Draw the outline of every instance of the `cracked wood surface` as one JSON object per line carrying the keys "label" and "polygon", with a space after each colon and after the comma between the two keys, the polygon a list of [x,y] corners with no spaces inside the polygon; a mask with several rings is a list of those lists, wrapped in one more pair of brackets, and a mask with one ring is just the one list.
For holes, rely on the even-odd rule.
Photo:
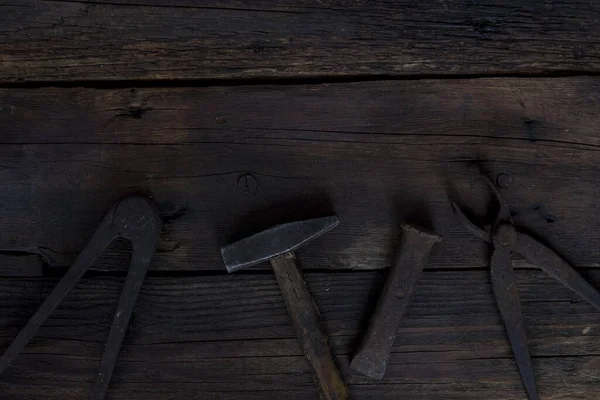
{"label": "cracked wood surface", "polygon": [[[534,79],[506,78],[348,83],[313,85],[188,88],[90,89],[0,89],[0,183],[1,259],[16,266],[4,274],[39,275],[39,263],[66,268],[81,250],[109,206],[125,195],[141,193],[153,196],[166,223],[151,270],[224,270],[218,246],[281,222],[336,213],[341,221],[340,227],[299,251],[303,269],[378,269],[390,266],[399,240],[400,222],[432,223],[432,228],[446,239],[433,251],[426,268],[457,268],[488,267],[487,247],[460,226],[448,202],[449,195],[482,214],[488,209],[488,188],[476,180],[480,169],[501,184],[517,225],[541,238],[576,267],[597,267],[600,217],[596,212],[600,178],[596,171],[600,143],[597,134],[600,79],[592,77]],[[117,244],[96,267],[105,269],[115,262],[125,267],[127,248]],[[38,264],[30,268],[14,257],[36,256]],[[529,267],[525,260],[515,259],[516,266]]]}
{"label": "cracked wood surface", "polygon": [[[178,399],[183,397],[217,399],[308,399],[317,398],[308,363],[303,357],[274,277],[268,273],[243,275],[192,277],[151,277],[146,279],[119,359],[109,394],[110,399]],[[395,343],[386,376],[380,383],[352,373],[347,366],[374,306],[385,277],[385,272],[305,273],[306,280],[320,310],[342,373],[348,382],[353,399],[525,399],[519,375],[495,305],[488,273],[484,271],[425,271],[419,281]],[[84,279],[41,328],[37,336],[0,380],[0,390],[12,400],[37,399],[42,394],[66,400],[86,398],[90,388],[124,278],[95,276]],[[517,275],[525,322],[538,383],[543,398],[595,399],[600,388],[599,312],[540,271],[518,270]],[[56,278],[2,278],[0,282],[0,349],[5,348],[56,283]],[[589,270],[586,276],[596,286],[600,285],[599,271]]]}
{"label": "cracked wood surface", "polygon": [[309,77],[454,75],[469,74],[485,75],[575,72],[580,73],[600,73],[600,6],[597,2],[576,0],[532,2],[523,0],[508,3],[489,0],[430,0],[419,2],[408,0],[373,2],[364,0],[348,2],[333,0],[320,1],[226,0],[194,1],[140,0],[80,1],[2,0],[0,4],[0,82],[40,82],[90,80],[151,80]]}

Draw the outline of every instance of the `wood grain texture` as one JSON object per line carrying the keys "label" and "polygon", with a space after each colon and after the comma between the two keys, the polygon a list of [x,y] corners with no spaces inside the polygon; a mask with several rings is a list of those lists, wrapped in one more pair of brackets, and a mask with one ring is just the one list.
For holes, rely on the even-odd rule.
{"label": "wood grain texture", "polygon": [[1,275],[6,277],[9,276],[21,277],[32,276],[43,276],[43,262],[39,256],[27,254],[16,254],[8,251],[6,254],[0,254],[0,265]]}
{"label": "wood grain texture", "polygon": [[[0,186],[1,253],[10,258],[17,251],[41,255],[46,264],[66,267],[82,249],[107,208],[119,198],[136,193],[152,195],[166,221],[157,253],[152,262],[152,270],[224,270],[218,246],[279,223],[336,213],[342,225],[297,253],[304,268],[379,269],[391,265],[399,242],[401,222],[414,222],[432,228],[446,239],[432,251],[428,268],[488,267],[486,245],[471,235],[458,223],[448,202],[449,194],[483,218],[488,207],[488,188],[476,180],[481,170],[508,187],[501,189],[515,215],[515,222],[553,247],[565,259],[580,267],[597,267],[600,217],[597,211],[600,183],[598,171],[600,78],[432,80],[320,85],[100,90],[94,89],[0,89]],[[127,249],[118,244],[96,267],[109,268],[114,261],[125,266]],[[517,266],[530,266],[522,260],[516,259]]]}
{"label": "wood grain texture", "polygon": [[[317,394],[274,276],[244,275],[146,279],[123,346],[109,393],[109,399],[181,398],[236,399],[317,399]],[[494,301],[488,273],[483,271],[425,271],[421,277],[395,343],[386,376],[380,383],[351,373],[347,366],[374,306],[385,278],[383,272],[305,273],[306,280],[318,306],[353,399],[482,399],[524,399],[525,395]],[[121,278],[96,276],[84,279],[45,323],[27,349],[0,378],[0,393],[13,400],[45,398],[80,399],[88,395],[122,284]],[[529,270],[519,270],[517,276],[531,353],[542,397],[594,399],[600,389],[599,333],[600,313],[543,274]],[[56,279],[40,278],[0,278],[0,350],[4,349],[56,283]],[[589,277],[595,285],[600,285],[600,275],[594,270]]]}
{"label": "wood grain texture", "polygon": [[578,0],[533,2],[522,0],[508,3],[490,0],[426,1],[398,0],[381,2],[328,0],[324,1],[224,0],[197,1],[137,0],[64,1],[13,0],[0,2],[0,82],[102,80],[145,80],[365,76],[391,76],[568,72],[600,72],[600,5],[596,2]]}

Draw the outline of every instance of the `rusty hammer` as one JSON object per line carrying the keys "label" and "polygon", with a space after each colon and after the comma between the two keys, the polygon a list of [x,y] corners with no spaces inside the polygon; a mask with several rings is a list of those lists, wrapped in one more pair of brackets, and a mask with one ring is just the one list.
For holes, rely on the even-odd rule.
{"label": "rusty hammer", "polygon": [[228,273],[249,267],[268,260],[272,266],[289,314],[295,327],[298,340],[308,361],[311,365],[321,400],[345,400],[349,398],[348,391],[334,362],[327,335],[322,325],[319,311],[310,293],[299,268],[293,251],[308,242],[324,234],[338,225],[340,221],[334,216],[287,223],[276,226],[234,243],[222,247],[221,251]]}

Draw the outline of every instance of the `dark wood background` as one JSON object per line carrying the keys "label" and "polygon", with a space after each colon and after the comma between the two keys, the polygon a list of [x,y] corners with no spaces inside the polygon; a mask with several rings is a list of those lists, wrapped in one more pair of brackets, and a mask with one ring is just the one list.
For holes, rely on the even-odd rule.
{"label": "dark wood background", "polygon": [[[86,243],[108,207],[127,194],[152,195],[165,222],[159,245],[144,286],[110,387],[109,399],[312,399],[318,396],[274,280],[266,264],[228,277],[219,255],[220,245],[281,222],[336,213],[343,223],[335,230],[297,253],[331,338],[337,359],[354,399],[526,399],[493,298],[487,267],[488,248],[456,222],[448,197],[473,207],[477,217],[485,219],[490,194],[478,178],[482,171],[500,184],[518,224],[544,241],[573,263],[590,282],[600,289],[600,213],[600,4],[592,1],[393,0],[387,1],[186,0],[175,3],[164,0],[76,1],[0,0],[0,351],[6,348]],[[87,399],[122,284],[131,248],[117,241],[45,324],[17,361],[0,378],[0,399]],[[598,399],[600,390],[600,313],[523,259],[514,257],[527,332],[539,389],[543,399]],[[435,229],[445,239],[433,252],[399,332],[386,378],[379,382],[353,374],[347,368],[397,249],[400,223],[410,221]]]}

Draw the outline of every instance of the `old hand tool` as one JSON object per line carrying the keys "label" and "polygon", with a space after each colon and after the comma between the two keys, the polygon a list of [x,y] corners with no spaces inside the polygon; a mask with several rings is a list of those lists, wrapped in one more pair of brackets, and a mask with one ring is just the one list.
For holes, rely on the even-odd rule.
{"label": "old hand tool", "polygon": [[535,379],[527,346],[526,334],[524,329],[518,292],[514,273],[511,263],[511,254],[516,251],[532,263],[536,264],[544,271],[585,299],[600,311],[600,293],[580,276],[570,265],[553,251],[530,236],[515,229],[508,206],[497,188],[488,178],[483,177],[499,203],[499,211],[494,223],[482,229],[468,219],[455,202],[451,203],[461,222],[470,232],[493,246],[493,251],[490,264],[492,285],[499,311],[504,322],[505,327],[522,380],[530,400],[539,400]]}
{"label": "old hand tool", "polygon": [[349,398],[348,391],[334,362],[327,335],[322,325],[319,311],[309,291],[298,266],[293,251],[302,245],[324,234],[340,224],[336,216],[328,217],[295,222],[279,225],[221,248],[222,256],[229,273],[269,260],[274,272],[290,316],[297,332],[297,336],[306,357],[310,363],[323,400],[341,400]]}
{"label": "old hand tool", "polygon": [[0,359],[0,374],[4,372],[32,338],[43,323],[72,289],[101,253],[117,238],[125,238],[132,242],[133,251],[129,270],[113,321],[91,395],[91,400],[100,400],[105,397],[117,358],[146,272],[154,252],[161,228],[161,221],[155,206],[147,199],[139,197],[130,197],[124,199],[112,207],[105,215],[99,227],[79,256],[37,311],[13,341]]}
{"label": "old hand tool", "polygon": [[388,277],[361,343],[350,365],[352,370],[376,379],[381,379],[385,373],[390,352],[401,320],[408,306],[413,290],[433,245],[441,240],[440,236],[425,231],[404,223],[400,249],[396,262],[391,268]]}

